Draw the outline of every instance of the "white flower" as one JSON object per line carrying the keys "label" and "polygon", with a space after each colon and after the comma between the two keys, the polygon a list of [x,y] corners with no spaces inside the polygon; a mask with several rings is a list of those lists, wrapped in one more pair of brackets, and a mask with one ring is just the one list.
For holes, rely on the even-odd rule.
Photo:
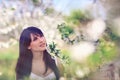
{"label": "white flower", "polygon": [[93,23],[88,24],[87,28],[88,27],[86,30],[87,36],[89,40],[91,40],[95,41],[99,39],[104,31],[105,31],[106,27],[105,22],[104,21],[100,19],[97,19],[92,22]]}
{"label": "white flower", "polygon": [[92,43],[88,42],[80,42],[79,44],[75,45],[70,48],[71,54],[71,58],[76,61],[80,62],[84,61],[87,57],[95,51],[95,47]]}

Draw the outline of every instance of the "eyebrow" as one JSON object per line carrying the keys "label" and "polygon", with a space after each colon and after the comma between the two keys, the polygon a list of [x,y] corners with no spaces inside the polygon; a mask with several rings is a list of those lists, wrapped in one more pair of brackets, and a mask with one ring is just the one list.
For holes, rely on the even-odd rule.
{"label": "eyebrow", "polygon": [[34,41],[34,39],[38,37],[42,37],[43,35],[44,34],[32,33],[31,34],[32,37],[31,40]]}

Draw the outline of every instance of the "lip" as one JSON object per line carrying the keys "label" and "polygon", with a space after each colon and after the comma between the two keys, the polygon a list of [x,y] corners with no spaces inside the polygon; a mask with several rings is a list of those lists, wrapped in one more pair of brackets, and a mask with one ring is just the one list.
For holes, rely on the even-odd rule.
{"label": "lip", "polygon": [[41,46],[39,47],[44,47],[45,45],[45,43],[43,43],[39,45]]}

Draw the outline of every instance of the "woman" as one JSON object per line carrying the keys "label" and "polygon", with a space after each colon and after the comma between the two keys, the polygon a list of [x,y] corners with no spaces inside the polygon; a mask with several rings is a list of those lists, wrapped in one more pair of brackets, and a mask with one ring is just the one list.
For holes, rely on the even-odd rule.
{"label": "woman", "polygon": [[22,33],[21,34],[19,44],[20,44],[19,47],[19,56],[18,61],[16,67],[16,79],[19,80],[23,80],[27,77],[28,78],[30,78],[30,80],[59,80],[60,76],[60,73],[54,59],[52,58],[51,57],[49,53],[48,53],[46,49],[46,44],[47,46],[45,38],[41,30],[35,27],[29,27],[25,29],[24,29]]}

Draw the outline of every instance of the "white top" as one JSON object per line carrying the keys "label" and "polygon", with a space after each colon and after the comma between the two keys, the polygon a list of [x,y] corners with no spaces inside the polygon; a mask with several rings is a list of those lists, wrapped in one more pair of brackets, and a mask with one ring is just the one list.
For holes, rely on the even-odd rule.
{"label": "white top", "polygon": [[[30,76],[30,80],[55,80],[56,78],[55,74],[56,73],[52,72],[48,75],[44,77],[39,76],[31,72]],[[57,58],[55,56],[54,59],[57,66]]]}
{"label": "white top", "polygon": [[30,80],[55,80],[56,78],[54,72],[53,72],[48,75],[44,77],[39,76],[31,72],[30,76]]}

